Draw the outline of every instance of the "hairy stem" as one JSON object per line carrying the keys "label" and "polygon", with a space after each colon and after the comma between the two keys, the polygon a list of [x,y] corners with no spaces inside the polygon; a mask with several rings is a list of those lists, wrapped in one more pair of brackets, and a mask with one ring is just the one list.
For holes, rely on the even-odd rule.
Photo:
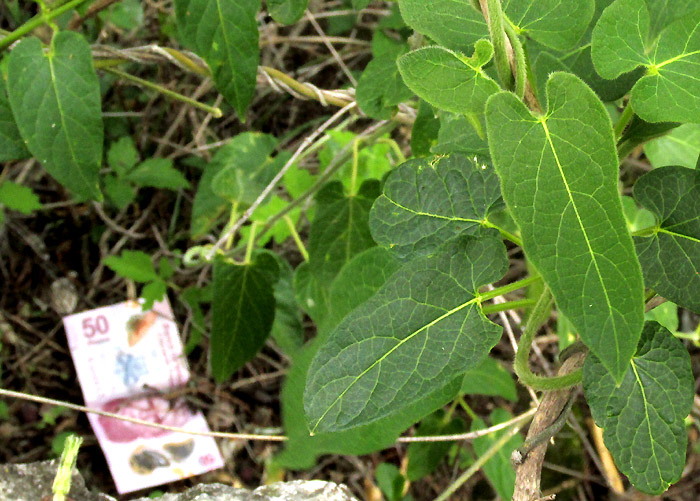
{"label": "hairy stem", "polygon": [[535,303],[535,301],[531,299],[523,299],[503,303],[491,304],[482,306],[482,314],[487,315],[509,310],[532,307]]}
{"label": "hairy stem", "polygon": [[549,288],[545,288],[537,303],[531,313],[519,342],[518,349],[515,358],[514,369],[521,382],[535,390],[543,390],[548,391],[560,389],[572,386],[579,383],[582,375],[581,370],[578,370],[565,375],[553,377],[545,377],[536,375],[532,373],[529,367],[529,357],[532,344],[536,333],[539,327],[548,317],[551,310],[552,298]]}
{"label": "hairy stem", "polygon": [[500,0],[487,0],[481,4],[486,7],[485,14],[486,20],[488,24],[490,36],[494,49],[494,57],[496,69],[500,80],[505,89],[512,90],[513,86],[513,78],[506,48],[506,36],[504,24],[504,18]]}
{"label": "hairy stem", "polygon": [[483,302],[530,285],[541,280],[540,276],[536,275],[514,282],[510,284],[487,291],[479,294],[479,301]]}
{"label": "hairy stem", "polygon": [[619,140],[628,124],[634,116],[634,112],[629,102],[624,108],[619,118],[614,127],[615,140]]}
{"label": "hairy stem", "polygon": [[513,26],[507,19],[504,24],[506,34],[513,48],[515,59],[515,93],[521,100],[524,99],[527,80],[527,65],[523,46]]}

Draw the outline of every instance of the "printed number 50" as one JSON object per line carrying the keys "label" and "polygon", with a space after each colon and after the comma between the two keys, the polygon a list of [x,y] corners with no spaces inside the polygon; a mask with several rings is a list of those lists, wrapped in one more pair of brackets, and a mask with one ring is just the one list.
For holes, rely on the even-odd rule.
{"label": "printed number 50", "polygon": [[82,322],[83,332],[85,337],[90,338],[94,337],[96,333],[105,334],[109,331],[109,325],[107,320],[105,316],[100,315],[95,318],[90,317],[84,318]]}

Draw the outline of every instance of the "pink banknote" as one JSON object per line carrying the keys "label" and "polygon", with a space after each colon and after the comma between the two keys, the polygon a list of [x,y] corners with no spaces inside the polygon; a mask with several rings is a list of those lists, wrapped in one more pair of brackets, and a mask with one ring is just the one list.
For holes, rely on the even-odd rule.
{"label": "pink banknote", "polygon": [[[155,304],[152,310],[144,313],[139,302],[129,301],[68,316],[63,319],[70,349],[87,406],[129,418],[196,432],[208,432],[209,428],[201,412],[191,408],[185,399],[172,397],[178,388],[186,384],[190,376],[181,341],[168,300]],[[105,455],[118,492],[127,493],[203,473],[223,466],[223,460],[214,438],[146,426],[136,422],[89,414],[89,419]]]}

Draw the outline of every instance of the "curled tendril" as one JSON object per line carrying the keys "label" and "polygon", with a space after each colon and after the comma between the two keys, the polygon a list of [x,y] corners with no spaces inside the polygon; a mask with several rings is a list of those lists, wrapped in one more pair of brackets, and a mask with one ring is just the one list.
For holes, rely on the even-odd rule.
{"label": "curled tendril", "polygon": [[195,246],[188,249],[185,253],[182,259],[184,266],[189,267],[194,267],[199,266],[205,263],[211,262],[213,256],[209,256],[211,250],[214,245],[208,244],[210,245]]}

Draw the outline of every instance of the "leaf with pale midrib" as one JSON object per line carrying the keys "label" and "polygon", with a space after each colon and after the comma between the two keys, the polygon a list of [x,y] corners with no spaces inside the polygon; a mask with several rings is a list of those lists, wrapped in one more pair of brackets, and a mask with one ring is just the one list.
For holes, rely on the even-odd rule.
{"label": "leaf with pale midrib", "polygon": [[99,170],[102,162],[103,132],[100,87],[93,65],[90,45],[80,34],[66,31],[54,34],[49,51],[45,53],[39,39],[32,37],[22,40],[12,51],[9,57],[7,72],[7,89],[12,110],[19,130],[29,150],[46,171],[68,189],[86,199],[103,200],[99,187]]}
{"label": "leaf with pale midrib", "polygon": [[700,171],[683,167],[671,166],[656,169],[644,175],[634,184],[634,198],[643,206],[655,214],[658,219],[658,225],[652,235],[635,237],[635,243],[647,287],[651,288],[659,294],[679,305],[700,313]]}
{"label": "leaf with pale midrib", "polygon": [[260,0],[175,0],[175,8],[179,31],[184,43],[204,59],[210,67],[216,87],[236,111],[239,117],[244,121],[246,110],[254,95],[259,61],[259,35],[256,16],[261,4]]}
{"label": "leaf with pale midrib", "polygon": [[[492,46],[489,54],[485,48],[480,54],[480,44],[477,44],[477,50],[472,58],[467,58],[453,51],[437,46],[426,47],[407,53],[398,59],[399,70],[407,86],[421,98],[439,109],[459,113],[482,113],[488,97],[499,90],[499,85],[481,69],[490,59],[493,52]],[[481,47],[491,46],[489,42],[483,40]]]}
{"label": "leaf with pale midrib", "polygon": [[480,363],[499,339],[502,329],[488,320],[481,312],[476,295],[479,287],[500,279],[508,268],[505,248],[497,233],[491,229],[478,239],[465,236],[448,241],[434,256],[415,259],[396,272],[373,297],[357,308],[338,325],[320,349],[310,368],[304,398],[306,415],[312,432],[340,431],[363,425],[391,415],[398,415],[412,402],[421,396],[432,393],[450,383],[454,378]]}
{"label": "leaf with pale midrib", "polygon": [[[516,27],[518,32],[543,44],[558,50],[568,50],[573,48],[584,34],[592,18],[595,7],[595,0],[579,0],[575,2],[560,0],[540,0],[534,1],[512,0],[503,0],[503,9],[508,18]],[[473,0],[399,0],[401,13],[406,23],[418,32],[428,36],[443,46],[466,53],[477,40],[488,36],[488,28],[483,15],[474,5]]]}
{"label": "leaf with pale midrib", "polygon": [[603,12],[593,32],[592,39],[592,58],[596,69],[601,76],[610,79],[641,66],[646,68],[646,74],[632,88],[630,102],[636,114],[648,122],[674,121],[700,123],[700,80],[697,75],[700,62],[700,10],[690,12],[664,27],[657,39],[652,33],[650,13],[645,0],[617,0]]}
{"label": "leaf with pale midrib", "polygon": [[503,208],[498,177],[489,161],[475,156],[468,157],[459,153],[446,157],[436,157],[428,159],[413,159],[401,165],[391,173],[385,184],[383,194],[375,201],[370,216],[370,228],[377,243],[390,248],[398,257],[411,257],[430,254],[446,241],[462,233],[476,233],[490,213]]}
{"label": "leaf with pale midrib", "polygon": [[391,446],[401,432],[426,415],[434,411],[456,397],[461,378],[457,377],[445,386],[412,402],[400,415],[392,416],[350,430],[332,433],[319,433],[313,436],[309,435],[303,408],[303,394],[309,367],[313,358],[333,327],[350,312],[372,296],[399,267],[398,263],[387,250],[380,247],[373,247],[357,255],[344,265],[330,287],[329,300],[330,315],[323,327],[319,327],[318,336],[293,356],[292,366],[284,383],[281,395],[283,421],[285,433],[289,438],[283,451],[274,461],[284,467],[293,469],[310,468],[314,463],[316,456],[325,453],[348,454],[367,454]]}
{"label": "leaf with pale midrib", "polygon": [[683,344],[666,329],[656,322],[646,322],[636,353],[627,369],[619,387],[596,356],[590,353],[583,368],[583,384],[585,396],[596,424],[604,430],[603,438],[619,469],[626,475],[637,489],[650,494],[660,494],[680,478],[684,468],[687,437],[683,421],[691,410],[694,392],[694,379],[691,369],[689,354]]}
{"label": "leaf with pale midrib", "polygon": [[212,373],[217,382],[223,382],[261,349],[270,333],[274,321],[276,304],[274,293],[274,287],[279,275],[279,268],[275,257],[265,250],[256,255],[250,264],[236,264],[225,258],[219,257],[214,261],[213,280],[212,323],[210,341],[210,356]]}
{"label": "leaf with pale midrib", "polygon": [[643,285],[640,267],[626,225],[618,192],[618,162],[610,119],[603,105],[590,88],[572,74],[554,73],[548,83],[548,111],[543,117],[535,116],[511,93],[500,93],[490,99],[487,106],[487,126],[493,161],[502,183],[503,197],[521,231],[525,253],[550,287],[560,309],[575,326],[584,342],[603,362],[616,378],[621,378],[635,349],[643,324]]}

